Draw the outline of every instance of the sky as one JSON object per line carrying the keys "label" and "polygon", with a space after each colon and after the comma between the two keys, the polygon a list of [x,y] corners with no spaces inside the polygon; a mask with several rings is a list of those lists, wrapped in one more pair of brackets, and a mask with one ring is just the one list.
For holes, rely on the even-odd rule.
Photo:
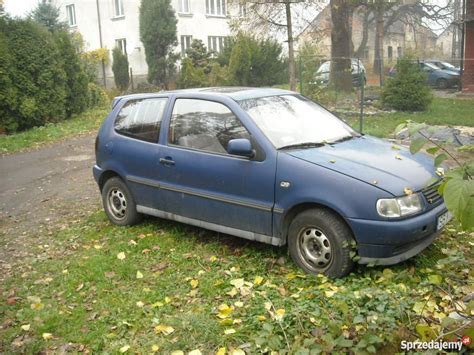
{"label": "sky", "polygon": [[24,16],[29,13],[29,12],[35,8],[39,1],[40,0],[4,0],[5,10],[8,13],[13,16]]}

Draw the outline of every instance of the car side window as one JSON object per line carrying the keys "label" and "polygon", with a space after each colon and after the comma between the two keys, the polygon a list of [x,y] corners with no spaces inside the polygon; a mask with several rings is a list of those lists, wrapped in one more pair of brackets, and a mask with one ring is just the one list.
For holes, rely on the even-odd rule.
{"label": "car side window", "polygon": [[148,142],[157,143],[162,119],[167,100],[167,98],[153,98],[151,99],[135,100],[127,102],[121,109],[116,118],[114,127],[117,133]]}
{"label": "car side window", "polygon": [[177,99],[174,105],[173,112],[171,118],[168,140],[170,144],[201,150],[223,154],[227,154],[227,148],[228,142],[232,139],[243,138],[250,139],[250,134],[229,108],[220,103],[205,100],[191,99]]}

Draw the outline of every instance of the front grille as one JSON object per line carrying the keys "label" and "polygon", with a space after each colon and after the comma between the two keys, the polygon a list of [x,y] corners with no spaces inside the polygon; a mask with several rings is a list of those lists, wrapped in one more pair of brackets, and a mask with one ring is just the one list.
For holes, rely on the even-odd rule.
{"label": "front grille", "polygon": [[426,200],[429,204],[435,204],[442,199],[442,196],[439,194],[438,189],[440,184],[438,183],[434,185],[433,185],[422,190],[422,193]]}

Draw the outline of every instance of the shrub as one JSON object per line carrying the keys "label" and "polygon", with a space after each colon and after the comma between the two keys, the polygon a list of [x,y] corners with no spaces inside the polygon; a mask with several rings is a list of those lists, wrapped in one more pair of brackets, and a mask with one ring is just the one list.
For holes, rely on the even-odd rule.
{"label": "shrub", "polygon": [[61,58],[62,66],[66,75],[66,97],[65,108],[67,117],[83,112],[87,108],[88,82],[88,78],[85,67],[77,53],[71,35],[65,32],[59,32],[54,34]]}
{"label": "shrub", "polygon": [[180,88],[203,87],[208,85],[208,81],[203,69],[198,67],[194,67],[191,58],[185,58],[182,62],[180,75],[178,81],[178,85]]}
{"label": "shrub", "polygon": [[147,82],[141,82],[136,85],[134,89],[130,89],[126,92],[127,94],[140,93],[154,93],[162,91],[162,89],[158,86],[151,84]]}
{"label": "shrub", "polygon": [[113,59],[112,70],[114,74],[114,80],[117,87],[119,89],[122,91],[126,90],[128,87],[130,82],[129,69],[129,64],[127,56],[118,48],[114,48],[112,54]]}
{"label": "shrub", "polygon": [[385,107],[403,111],[425,111],[431,103],[433,97],[431,89],[426,85],[426,76],[419,68],[416,63],[409,57],[405,57],[400,60],[396,66],[397,71],[394,77],[388,79],[381,95],[382,103]]}
{"label": "shrub", "polygon": [[103,107],[109,104],[109,98],[105,90],[101,87],[95,83],[89,82],[88,87],[87,106],[90,108],[99,107]]}
{"label": "shrub", "polygon": [[63,119],[66,115],[65,105],[66,101],[66,74],[63,68],[60,53],[54,40],[53,35],[41,26],[29,20],[0,18],[0,32],[9,34],[2,40],[4,48],[1,54],[8,53],[7,59],[2,62],[9,67],[8,75],[3,75],[2,80],[10,86],[1,88],[3,99],[0,100],[0,112],[2,112],[2,125],[8,132],[30,128]]}

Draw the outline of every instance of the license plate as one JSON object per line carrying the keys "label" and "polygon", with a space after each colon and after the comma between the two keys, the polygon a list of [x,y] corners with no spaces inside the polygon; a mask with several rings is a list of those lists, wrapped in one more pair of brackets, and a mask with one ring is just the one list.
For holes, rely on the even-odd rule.
{"label": "license plate", "polygon": [[437,222],[437,230],[439,230],[441,229],[452,219],[453,215],[448,211],[438,217]]}

